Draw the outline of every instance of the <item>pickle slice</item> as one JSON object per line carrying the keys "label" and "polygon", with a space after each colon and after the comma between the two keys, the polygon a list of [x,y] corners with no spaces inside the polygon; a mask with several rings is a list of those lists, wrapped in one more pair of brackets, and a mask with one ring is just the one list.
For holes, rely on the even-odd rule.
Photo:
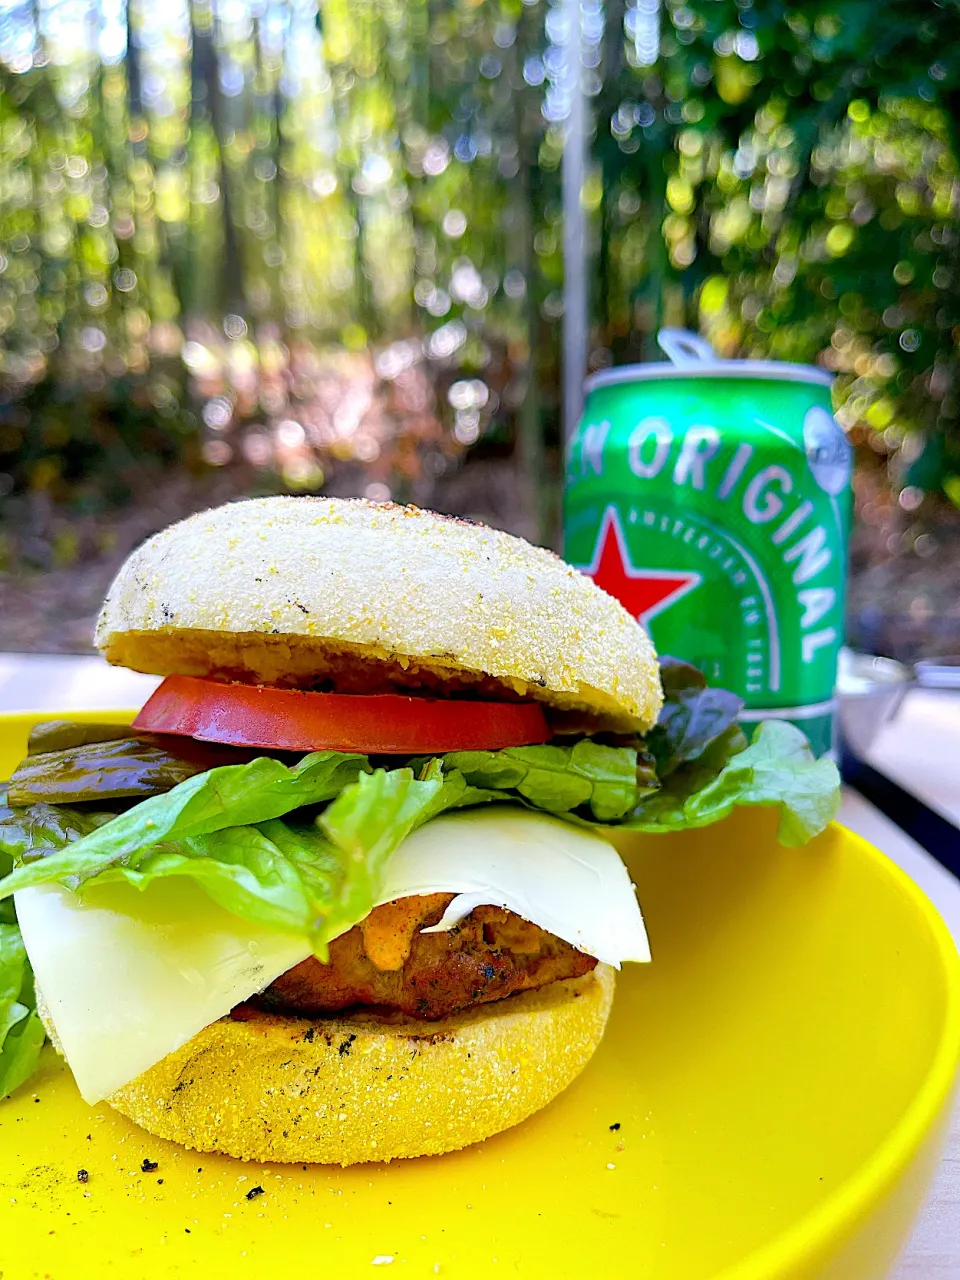
{"label": "pickle slice", "polygon": [[241,763],[265,752],[197,742],[188,738],[134,733],[128,726],[87,724],[59,721],[37,726],[31,735],[28,755],[17,768],[9,781],[8,804],[18,808],[38,803],[71,804],[118,799],[140,799],[165,792],[190,777],[220,765]]}

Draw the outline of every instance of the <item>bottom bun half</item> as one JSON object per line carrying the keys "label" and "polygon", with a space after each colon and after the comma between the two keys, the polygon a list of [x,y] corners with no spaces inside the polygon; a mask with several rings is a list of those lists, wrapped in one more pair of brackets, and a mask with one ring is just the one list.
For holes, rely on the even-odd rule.
{"label": "bottom bun half", "polygon": [[217,1151],[242,1159],[349,1164],[455,1151],[517,1124],[558,1096],[583,1069],[600,1043],[613,999],[615,976],[612,968],[600,964],[592,972],[427,1024],[399,1015],[366,1011],[313,1020],[256,1012],[246,1020],[220,1019],[108,1099],[111,1105],[151,1133],[200,1151]]}

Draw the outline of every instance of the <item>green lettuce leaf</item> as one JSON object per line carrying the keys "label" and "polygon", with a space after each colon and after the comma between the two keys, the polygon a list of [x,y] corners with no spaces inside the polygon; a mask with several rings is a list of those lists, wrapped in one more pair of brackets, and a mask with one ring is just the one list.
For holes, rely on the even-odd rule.
{"label": "green lettuce leaf", "polygon": [[654,832],[704,826],[724,819],[738,805],[777,806],[781,812],[777,839],[786,846],[799,846],[820,832],[836,815],[840,802],[840,776],[833,761],[814,758],[804,733],[786,722],[770,720],[759,723],[749,746],[741,750],[742,733],[733,727],[709,747],[690,771],[677,770],[663,790],[642,801],[621,826],[626,829]]}
{"label": "green lettuce leaf", "polygon": [[684,829],[689,823],[684,812],[684,807],[690,798],[714,780],[733,757],[748,747],[747,739],[738,725],[733,725],[705,748],[697,759],[679,766],[667,776],[661,789],[656,792],[642,797],[620,825],[627,828],[652,832]]}
{"label": "green lettuce leaf", "polygon": [[[100,875],[112,864],[131,865],[130,858],[159,843],[180,842],[232,827],[253,825],[279,817],[294,809],[331,800],[370,766],[364,756],[327,751],[309,754],[291,768],[271,758],[258,758],[246,764],[219,767],[185,780],[166,793],[145,800],[41,861],[23,863],[0,884],[0,900],[21,889],[54,880],[75,889],[91,877]],[[0,841],[9,848],[6,827],[0,830]]]}
{"label": "green lettuce leaf", "polygon": [[[189,877],[215,901],[234,915],[271,928],[310,935],[317,917],[301,875],[276,837],[278,828],[285,826],[279,818],[260,825],[230,827],[179,842],[157,845],[109,865],[77,886],[81,895],[89,885],[124,881],[142,890],[157,880],[173,876]],[[43,866],[56,871],[49,858]],[[302,843],[306,845],[310,837],[305,833]]]}
{"label": "green lettuce leaf", "polygon": [[[368,913],[380,890],[387,861],[410,832],[447,807],[443,797],[445,785],[438,768],[432,776],[419,778],[409,768],[390,771],[378,770],[373,774],[361,776],[353,786],[339,796],[321,815],[317,823],[333,846],[340,851],[343,869],[335,885],[337,907],[342,916],[356,922]],[[457,798],[458,791],[455,783],[446,794],[450,803]]]}
{"label": "green lettuce leaf", "polygon": [[[35,1071],[45,1038],[45,1031],[36,1011],[33,975],[18,926],[14,902],[0,901],[0,1098],[4,1098],[29,1079]],[[0,831],[7,818],[16,823],[16,844],[18,849],[29,847],[32,839],[40,835],[49,845],[58,838],[51,832],[65,824],[73,833],[76,826],[62,822],[60,816],[44,812],[28,822],[5,805],[6,793],[0,790]],[[11,870],[14,855],[0,843],[0,878]],[[76,837],[63,832],[63,839]]]}
{"label": "green lettuce leaf", "polygon": [[0,927],[0,1099],[8,1096],[34,1073],[45,1038],[45,1031],[36,1010],[33,977],[18,926],[14,923],[2,923]]}
{"label": "green lettuce leaf", "polygon": [[91,812],[40,802],[25,808],[0,807],[0,873],[6,874],[14,867],[31,858],[42,857],[76,842],[113,818],[114,814],[102,812]]}
{"label": "green lettuce leaf", "polygon": [[442,758],[443,769],[461,773],[467,784],[481,790],[514,791],[532,806],[550,813],[561,815],[587,806],[596,822],[611,822],[622,818],[635,806],[641,789],[654,789],[657,785],[651,762],[634,748],[609,746],[583,738],[572,746],[543,745],[503,749],[499,751],[468,751],[448,753]]}
{"label": "green lettuce leaf", "polygon": [[679,767],[699,758],[735,724],[743,706],[742,699],[726,690],[709,687],[703,674],[694,666],[673,658],[661,658],[661,675],[664,691],[664,702],[656,725],[647,736],[647,745],[655,760],[658,778],[664,780]]}

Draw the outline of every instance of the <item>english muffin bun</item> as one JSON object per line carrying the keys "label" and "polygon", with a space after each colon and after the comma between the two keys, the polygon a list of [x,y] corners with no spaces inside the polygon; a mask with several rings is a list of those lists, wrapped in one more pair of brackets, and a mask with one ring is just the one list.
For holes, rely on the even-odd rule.
{"label": "english muffin bun", "polygon": [[662,699],[656,656],[647,634],[619,603],[553,554],[505,533],[409,507],[356,500],[279,497],[238,502],[190,518],[152,537],[129,557],[111,587],[98,622],[96,641],[109,662],[160,675],[177,674],[299,688],[362,692],[417,689],[445,694],[466,685],[477,697],[532,696],[557,709],[595,715],[603,728],[644,731],[655,722]]}
{"label": "english muffin bun", "polygon": [[[107,1100],[150,1133],[200,1151],[217,1151],[243,1159],[350,1164],[454,1151],[511,1127],[552,1101],[584,1068],[600,1042],[614,996],[615,970],[602,964],[582,978],[560,981],[430,1023],[366,1009],[313,1021],[250,1010],[249,1020],[220,1019]],[[47,1031],[56,1045],[56,1032],[41,1005]]]}

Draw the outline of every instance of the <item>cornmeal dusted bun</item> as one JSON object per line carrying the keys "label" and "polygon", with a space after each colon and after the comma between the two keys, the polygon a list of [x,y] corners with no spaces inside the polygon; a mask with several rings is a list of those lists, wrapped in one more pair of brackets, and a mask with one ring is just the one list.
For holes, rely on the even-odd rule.
{"label": "cornmeal dusted bun", "polygon": [[[600,1043],[613,999],[615,976],[612,968],[602,965],[580,978],[556,982],[431,1023],[365,1010],[314,1021],[251,1011],[249,1020],[220,1019],[110,1098],[110,1104],[151,1133],[201,1151],[217,1151],[245,1159],[349,1164],[454,1151],[515,1125],[549,1103],[579,1075]],[[42,1005],[41,1014],[55,1044],[56,1034]]]}
{"label": "cornmeal dusted bun", "polygon": [[110,590],[97,625],[97,642],[109,662],[156,674],[177,674],[299,688],[333,688],[345,692],[372,692],[400,688],[450,692],[465,685],[479,697],[532,696],[560,710],[590,713],[609,728],[646,730],[655,722],[662,698],[655,652],[645,631],[618,602],[550,552],[498,531],[409,507],[356,500],[280,497],[238,502],[190,518],[152,537],[127,559]]}

